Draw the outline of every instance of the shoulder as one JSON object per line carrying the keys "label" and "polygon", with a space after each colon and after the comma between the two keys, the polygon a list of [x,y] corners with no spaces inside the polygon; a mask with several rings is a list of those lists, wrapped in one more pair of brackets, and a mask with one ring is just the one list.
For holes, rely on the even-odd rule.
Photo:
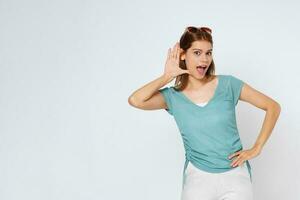
{"label": "shoulder", "polygon": [[232,84],[233,82],[233,84],[237,82],[243,82],[240,78],[234,75],[230,74],[220,74],[222,75],[217,75],[220,77],[228,83],[228,84]]}
{"label": "shoulder", "polygon": [[166,86],[161,89],[160,90],[160,91],[172,93],[176,92],[175,86]]}
{"label": "shoulder", "polygon": [[217,75],[219,77],[219,81],[220,81],[223,83],[221,84],[225,86],[223,87],[227,87],[229,85],[231,77],[231,75],[225,74],[221,74]]}
{"label": "shoulder", "polygon": [[231,80],[229,79],[239,78],[235,76],[236,75],[228,74],[219,74],[218,76],[224,79]]}
{"label": "shoulder", "polygon": [[173,86],[166,86],[164,87],[160,89],[159,88],[159,92],[160,92],[166,96],[170,96],[174,93],[176,92],[175,87]]}
{"label": "shoulder", "polygon": [[174,90],[174,86],[166,86],[160,89],[159,90],[159,91],[164,92],[170,92]]}

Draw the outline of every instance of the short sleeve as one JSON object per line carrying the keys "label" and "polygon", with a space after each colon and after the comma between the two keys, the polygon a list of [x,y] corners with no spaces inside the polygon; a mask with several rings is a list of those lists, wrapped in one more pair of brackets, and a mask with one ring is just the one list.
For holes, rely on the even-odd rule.
{"label": "short sleeve", "polygon": [[168,108],[164,110],[166,110],[170,115],[173,115],[173,110],[171,98],[171,92],[169,87],[165,87],[159,90],[159,91],[163,96]]}
{"label": "short sleeve", "polygon": [[234,76],[230,75],[230,87],[233,100],[234,105],[237,105],[240,95],[244,82],[238,78]]}

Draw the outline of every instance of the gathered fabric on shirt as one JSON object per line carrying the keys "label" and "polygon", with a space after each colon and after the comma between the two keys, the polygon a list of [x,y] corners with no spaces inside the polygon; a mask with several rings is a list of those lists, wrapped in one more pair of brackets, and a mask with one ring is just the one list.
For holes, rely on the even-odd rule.
{"label": "gathered fabric on shirt", "polygon": [[[230,166],[234,158],[228,160],[228,156],[243,149],[237,126],[235,108],[238,102],[241,90],[244,82],[232,75],[217,75],[218,81],[213,97],[204,105],[200,105],[195,103],[180,91],[175,90],[174,86],[168,87],[166,86],[158,91],[162,93],[168,108],[164,110],[174,117],[176,123],[182,137],[185,153],[186,160],[184,165],[183,174],[185,180],[185,172],[188,162],[190,162],[196,167],[202,170],[212,173],[221,173],[236,168]],[[252,181],[251,165],[247,159],[246,164]]]}

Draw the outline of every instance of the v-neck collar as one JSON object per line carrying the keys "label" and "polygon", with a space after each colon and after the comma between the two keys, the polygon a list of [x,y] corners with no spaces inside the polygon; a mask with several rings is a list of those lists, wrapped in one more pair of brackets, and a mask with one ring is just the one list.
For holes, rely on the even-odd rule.
{"label": "v-neck collar", "polygon": [[197,105],[195,102],[194,102],[181,91],[180,91],[177,93],[181,96],[188,102],[194,106],[200,109],[204,109],[210,105],[215,99],[219,91],[219,89],[221,86],[221,77],[220,75],[216,75],[218,80],[218,82],[214,92],[213,97],[209,100],[208,100],[206,105],[202,106]]}

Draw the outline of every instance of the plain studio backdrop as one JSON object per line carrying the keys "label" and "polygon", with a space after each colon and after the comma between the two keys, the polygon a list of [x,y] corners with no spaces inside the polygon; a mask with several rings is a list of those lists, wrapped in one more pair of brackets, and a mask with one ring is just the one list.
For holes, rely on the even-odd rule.
{"label": "plain studio backdrop", "polygon": [[[184,150],[182,140],[174,119],[164,110],[144,111],[130,106],[127,101],[130,93],[162,75],[168,49],[178,41],[186,26],[207,26],[212,29],[214,42],[214,59],[216,66],[216,74],[231,74],[279,102],[281,106],[281,114],[271,136],[258,157],[250,160],[252,166],[255,200],[281,199],[295,200],[300,199],[300,173],[299,148],[300,144],[299,107],[300,97],[299,62],[300,54],[299,1],[253,1],[249,2],[231,1],[117,1],[41,0],[0,0],[0,166],[0,200],[100,200],[113,200],[118,199],[135,200],[179,200],[181,191],[182,172],[184,164]],[[244,149],[250,148],[254,143],[259,133],[266,112],[240,100],[236,108],[238,126]],[[174,85],[174,81],[167,85]]]}

